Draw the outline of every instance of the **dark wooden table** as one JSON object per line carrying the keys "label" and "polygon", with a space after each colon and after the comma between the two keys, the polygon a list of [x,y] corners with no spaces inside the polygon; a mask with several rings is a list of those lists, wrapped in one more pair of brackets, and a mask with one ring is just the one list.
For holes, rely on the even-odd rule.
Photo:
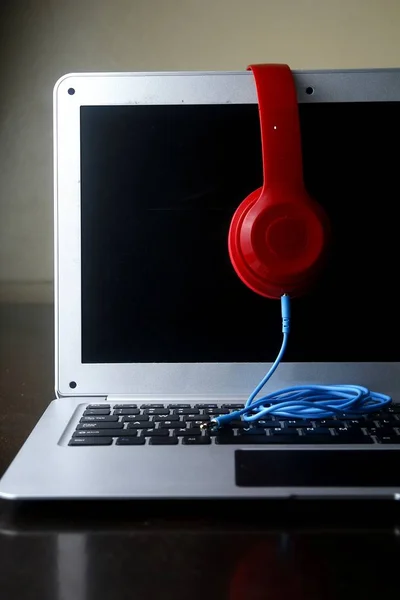
{"label": "dark wooden table", "polygon": [[[1,502],[0,508],[0,600],[193,600],[208,598],[222,600],[259,600],[330,599],[397,597],[400,554],[399,516],[393,504],[365,502],[361,504],[281,503],[130,503],[15,503]],[[53,319],[51,306],[0,305],[0,475],[5,470],[53,396]]]}

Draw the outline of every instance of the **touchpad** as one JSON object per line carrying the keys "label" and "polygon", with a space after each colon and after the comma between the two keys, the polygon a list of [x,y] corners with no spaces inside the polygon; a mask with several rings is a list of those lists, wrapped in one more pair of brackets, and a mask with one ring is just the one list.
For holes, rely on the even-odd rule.
{"label": "touchpad", "polygon": [[235,451],[235,469],[236,485],[243,487],[376,487],[393,487],[400,486],[400,451],[379,449],[374,451],[354,450],[284,450],[250,450],[244,449]]}

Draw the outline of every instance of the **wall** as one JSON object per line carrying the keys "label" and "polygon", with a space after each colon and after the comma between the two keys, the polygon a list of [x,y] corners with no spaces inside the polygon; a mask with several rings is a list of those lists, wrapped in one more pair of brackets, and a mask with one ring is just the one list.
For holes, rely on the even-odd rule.
{"label": "wall", "polygon": [[52,86],[62,74],[73,71],[242,69],[251,61],[287,62],[294,68],[400,67],[400,2],[396,0],[235,0],[18,0],[2,0],[0,11],[0,280],[0,299],[38,300],[51,297],[52,263]]}

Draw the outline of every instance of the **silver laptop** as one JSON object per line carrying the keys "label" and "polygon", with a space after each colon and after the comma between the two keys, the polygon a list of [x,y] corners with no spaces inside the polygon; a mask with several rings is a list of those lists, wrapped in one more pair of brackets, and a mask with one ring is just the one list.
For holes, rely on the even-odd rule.
{"label": "silver laptop", "polygon": [[[394,404],[383,412],[358,419],[333,419],[303,424],[280,418],[259,425],[256,436],[239,422],[228,431],[202,430],[199,426],[214,416],[241,407],[280,350],[280,303],[253,294],[234,273],[227,253],[227,232],[235,208],[262,181],[260,139],[256,92],[251,72],[234,73],[71,74],[57,82],[54,93],[55,251],[55,397],[0,483],[0,497],[11,499],[111,498],[378,497],[400,498],[400,407]],[[397,207],[399,191],[397,144],[400,137],[400,70],[295,72],[301,124],[305,182],[310,193],[324,206],[332,223],[333,240],[329,261],[313,293],[293,301],[292,333],[286,358],[267,386],[268,391],[299,383],[355,383],[400,398],[399,320],[396,314],[398,243]]]}

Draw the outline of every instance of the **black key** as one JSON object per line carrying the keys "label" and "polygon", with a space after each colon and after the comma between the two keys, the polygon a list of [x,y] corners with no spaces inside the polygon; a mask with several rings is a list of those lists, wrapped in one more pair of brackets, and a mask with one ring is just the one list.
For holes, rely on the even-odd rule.
{"label": "black key", "polygon": [[318,425],[325,427],[332,428],[343,428],[344,426],[344,422],[342,421],[331,419],[327,419],[325,420],[319,420],[317,421]]}
{"label": "black key", "polygon": [[362,423],[362,427],[367,428],[376,428],[377,426],[377,425],[374,420],[365,420],[363,424]]}
{"label": "black key", "polygon": [[179,440],[175,437],[150,437],[150,439],[149,443],[152,445],[177,445]]}
{"label": "black key", "polygon": [[379,420],[377,420],[377,424],[381,426],[386,426],[388,425],[394,427],[400,427],[400,423],[393,415],[393,417],[389,415],[383,419]]}
{"label": "black key", "polygon": [[178,430],[174,430],[174,435],[177,436],[192,436],[201,435],[201,431],[200,428],[183,428]]}
{"label": "black key", "polygon": [[229,414],[231,410],[224,408],[220,407],[222,408],[209,408],[205,409],[205,414],[210,415],[218,415]]}
{"label": "black key", "polygon": [[339,428],[335,431],[336,435],[347,436],[345,435],[350,436],[348,435],[363,437],[364,435],[363,431],[361,429],[349,427],[345,427],[343,428]]}
{"label": "black key", "polygon": [[272,435],[281,436],[285,436],[292,435],[297,436],[297,431],[295,435],[295,433],[290,434],[287,429],[283,428],[271,428],[270,431]]}
{"label": "black key", "polygon": [[[169,422],[174,421],[181,422],[178,415],[156,415],[153,417],[153,421],[156,422],[160,422],[167,421]],[[146,415],[145,415],[146,417],[148,416]]]}
{"label": "black key", "polygon": [[[199,420],[195,421],[190,421],[190,426],[193,427],[199,427],[204,424],[204,421],[202,420]],[[200,416],[199,418],[201,419],[202,417]],[[184,421],[186,420],[184,419],[183,419]]]}
{"label": "black key", "polygon": [[360,419],[358,419],[346,420],[347,423],[347,427],[351,427],[357,429],[365,426],[364,424],[365,420],[362,418]]}
{"label": "black key", "polygon": [[116,441],[116,445],[144,445],[145,443],[145,438],[141,437],[118,437]]}
{"label": "black key", "polygon": [[[239,429],[248,429],[250,424],[247,422],[243,421],[240,419],[235,419],[231,421],[225,426],[227,427]],[[261,423],[257,421],[257,425],[261,425]]]}
{"label": "black key", "polygon": [[266,433],[265,429],[258,427],[250,427],[252,428],[242,430],[240,434],[241,435],[247,435],[245,436],[252,435],[266,435]]}
{"label": "black key", "polygon": [[93,416],[89,416],[83,417],[80,419],[80,423],[99,422],[117,422],[118,420],[118,416],[108,415],[97,415]]}
{"label": "black key", "polygon": [[390,436],[386,436],[378,437],[378,441],[383,444],[399,444],[400,442],[400,436],[392,435]]}
{"label": "black key", "polygon": [[144,429],[153,428],[154,426],[153,422],[148,420],[146,421],[139,421],[129,422],[127,426],[128,429]]}
{"label": "black key", "polygon": [[371,435],[382,436],[395,436],[397,435],[395,430],[391,427],[386,426],[388,427],[372,428],[368,429],[368,433]]}
{"label": "black key", "polygon": [[122,418],[123,423],[124,422],[136,422],[143,421],[148,422],[149,420],[149,416],[147,415],[127,415]]}
{"label": "black key", "polygon": [[[216,443],[221,444],[237,445],[248,444],[267,444],[271,445],[278,444],[308,445],[345,444],[349,443],[347,440],[338,436],[314,436],[310,437],[304,436],[285,436],[216,436]],[[358,439],[356,443],[361,444],[369,444],[373,443],[372,439],[365,436],[363,440]]]}
{"label": "black key", "polygon": [[309,428],[313,427],[313,425],[311,421],[292,420],[294,421],[285,421],[284,423],[285,427],[292,428]]}
{"label": "black key", "polygon": [[251,444],[264,444],[273,443],[273,439],[265,435],[253,436],[252,435],[248,436],[238,435],[240,436],[226,435],[218,435],[215,439],[215,443],[223,445],[230,445],[234,444],[238,445]]}
{"label": "black key", "polygon": [[93,422],[89,423],[81,423],[77,425],[76,429],[79,430],[91,430],[96,429],[94,430],[107,429],[113,429],[117,430],[123,428],[123,423],[119,422]]}
{"label": "black key", "polygon": [[178,415],[199,415],[200,413],[199,409],[195,408],[176,408],[178,409],[174,409],[173,414]]}
{"label": "black key", "polygon": [[217,408],[218,406],[218,404],[212,403],[205,403],[207,404],[201,403],[203,404],[195,404],[195,408],[203,409],[210,408]]}
{"label": "black key", "polygon": [[112,445],[113,437],[102,437],[94,436],[92,437],[74,437],[69,441],[69,446],[97,446]]}
{"label": "black key", "polygon": [[158,437],[166,436],[170,435],[168,429],[157,429],[151,428],[149,429],[145,429],[141,432],[141,436],[148,437]]}
{"label": "black key", "polygon": [[141,409],[156,408],[164,408],[164,404],[142,404],[140,407]]}
{"label": "black key", "polygon": [[[121,429],[90,429],[88,430],[78,430],[73,433],[73,437],[82,437],[95,435],[116,437],[122,435]],[[137,431],[133,429],[128,430],[123,430],[123,436],[137,436]]]}
{"label": "black key", "polygon": [[91,404],[86,407],[88,409],[110,409],[110,405],[108,404],[98,403],[100,404]]}
{"label": "black key", "polygon": [[262,419],[256,422],[263,427],[267,427],[269,428],[274,427],[278,427],[279,426],[279,422],[274,420],[266,420]]}
{"label": "black key", "polygon": [[202,422],[205,422],[210,420],[210,416],[206,415],[193,414],[189,414],[187,415],[183,415],[183,420],[184,422],[189,421],[196,421],[200,419],[201,419]]}
{"label": "black key", "polygon": [[180,429],[182,428],[184,424],[180,421],[165,421],[160,423],[160,427],[170,429]]}
{"label": "black key", "polygon": [[232,403],[228,404],[222,404],[222,408],[235,409],[239,410],[244,408],[244,404],[241,404]]}
{"label": "black key", "polygon": [[110,410],[108,409],[88,409],[84,411],[83,416],[87,416],[104,415],[108,415],[110,414]]}
{"label": "black key", "polygon": [[343,440],[349,443],[370,443],[363,440],[373,440],[368,436],[364,435],[362,431],[356,431],[352,429],[338,429],[334,438]]}
{"label": "black key", "polygon": [[208,436],[195,436],[191,437],[184,437],[182,441],[183,445],[210,445],[211,443],[211,438]]}
{"label": "black key", "polygon": [[113,411],[113,414],[116,415],[138,415],[140,414],[140,410],[136,408],[121,408]]}
{"label": "black key", "polygon": [[170,409],[185,408],[189,408],[192,406],[189,404],[169,404],[168,407]]}
{"label": "black key", "polygon": [[307,435],[312,435],[310,436],[319,435],[331,435],[330,430],[329,428],[325,427],[311,427],[313,428],[308,428],[304,429],[304,433]]}
{"label": "black key", "polygon": [[125,403],[121,404],[115,404],[113,407],[113,409],[122,409],[126,408],[133,409],[137,409],[137,404]]}
{"label": "black key", "polygon": [[400,413],[400,404],[391,404],[386,410],[391,413]]}
{"label": "black key", "polygon": [[[159,408],[147,408],[143,410],[143,413],[146,415],[169,415],[170,413],[169,409],[168,409],[161,407]],[[184,410],[186,409],[181,409]]]}

